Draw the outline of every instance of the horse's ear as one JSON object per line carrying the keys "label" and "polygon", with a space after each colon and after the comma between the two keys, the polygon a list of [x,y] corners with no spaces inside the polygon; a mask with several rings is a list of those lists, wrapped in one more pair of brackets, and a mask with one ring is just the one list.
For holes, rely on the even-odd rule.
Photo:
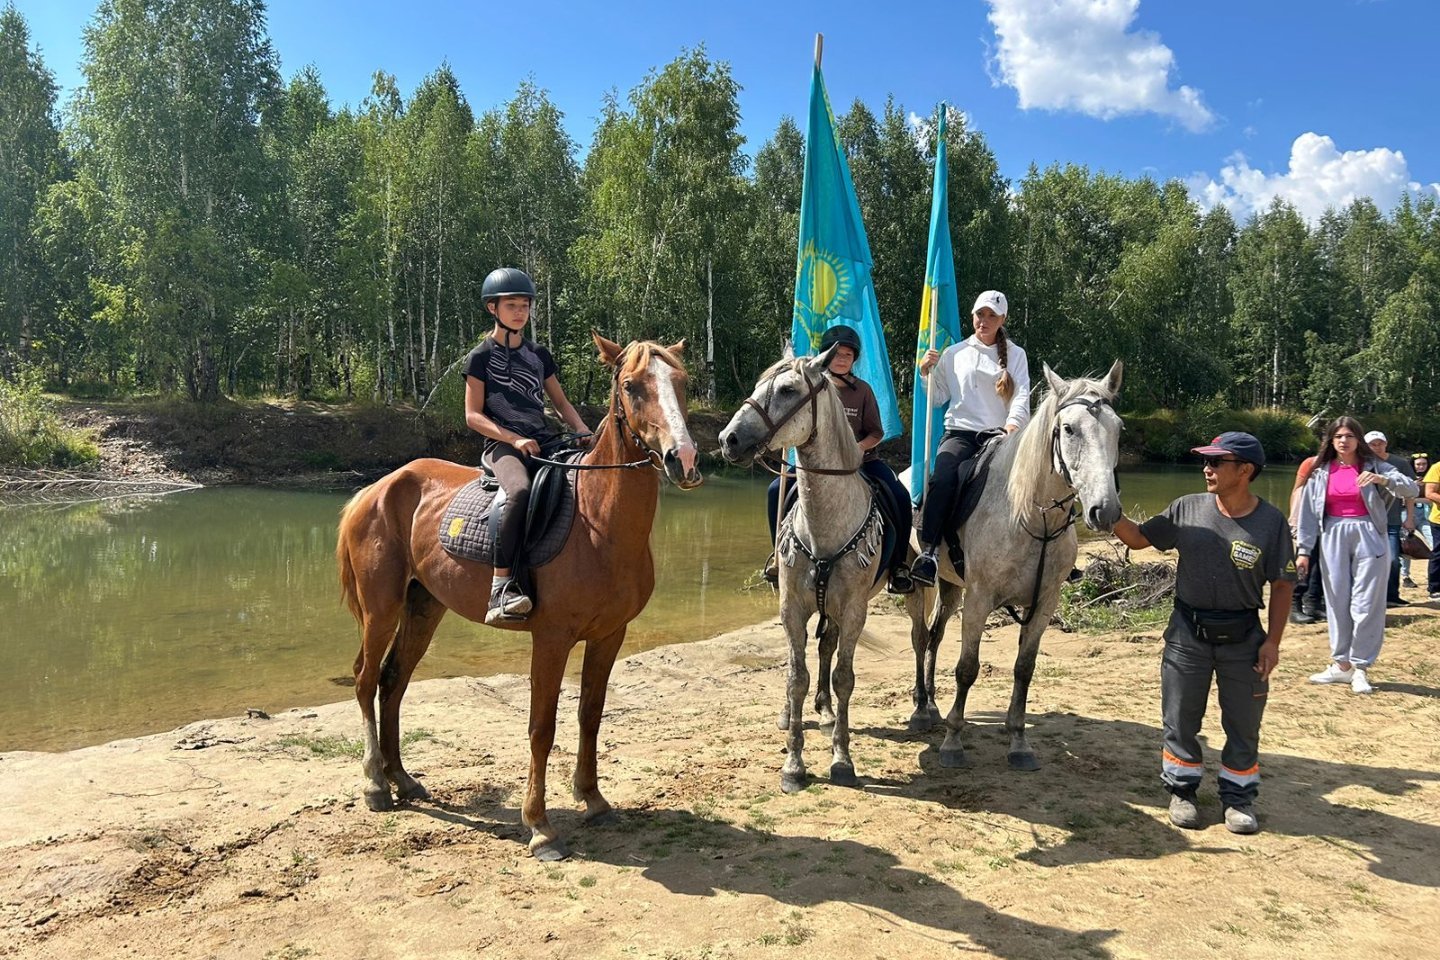
{"label": "horse's ear", "polygon": [[1118,396],[1123,380],[1123,361],[1117,358],[1112,365],[1105,379],[1105,386],[1109,393],[1112,399]]}
{"label": "horse's ear", "polygon": [[1051,394],[1058,397],[1065,391],[1065,381],[1060,377],[1047,364],[1042,364],[1045,378],[1049,387]]}
{"label": "horse's ear", "polygon": [[673,353],[678,357],[682,357],[686,346],[686,340],[683,338],[665,349]]}
{"label": "horse's ear", "polygon": [[812,358],[806,359],[806,365],[811,373],[819,374],[828,369],[829,365],[833,358],[836,351],[840,344],[836,343],[823,352]]}
{"label": "horse's ear", "polygon": [[612,367],[616,365],[623,350],[621,346],[601,336],[598,331],[592,329],[592,338],[598,351],[600,360],[606,365]]}
{"label": "horse's ear", "polygon": [[795,359],[794,347],[793,340],[788,337],[782,337],[782,350],[781,361],[791,361]]}

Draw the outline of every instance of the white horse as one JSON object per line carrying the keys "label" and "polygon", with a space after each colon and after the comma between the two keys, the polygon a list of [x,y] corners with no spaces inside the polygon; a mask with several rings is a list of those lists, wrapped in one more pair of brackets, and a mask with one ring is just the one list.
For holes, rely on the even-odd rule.
{"label": "white horse", "polygon": [[1123,366],[1118,359],[1103,380],[1080,378],[1066,382],[1045,365],[1044,374],[1050,390],[1024,429],[998,442],[979,501],[960,531],[966,576],[962,584],[943,549],[938,586],[918,589],[906,599],[916,660],[915,710],[909,721],[910,730],[927,730],[941,718],[935,702],[935,659],[947,622],[963,592],[962,649],[956,668],[957,693],[953,708],[945,719],[948,730],[940,750],[941,765],[954,768],[967,764],[961,737],[967,695],[979,672],[979,647],[987,618],[997,608],[1023,609],[1011,701],[1005,722],[1011,738],[1008,760],[1013,769],[1036,770],[1039,765],[1025,737],[1028,690],[1043,633],[1059,601],[1060,591],[1079,553],[1072,509],[1077,498],[1084,505],[1083,518],[1090,528],[1109,531],[1122,512],[1115,477],[1121,419],[1112,407],[1122,382]]}
{"label": "white horse", "polygon": [[831,720],[831,657],[835,655],[831,782],[849,787],[858,784],[849,749],[849,703],[854,684],[853,654],[866,619],[868,599],[883,586],[882,523],[880,508],[860,470],[863,458],[836,390],[826,372],[834,347],[815,357],[782,360],[763,373],[754,390],[719,436],[723,456],[733,463],[792,447],[796,450],[798,502],[780,526],[777,538],[781,619],[789,641],[789,671],[786,706],[780,711],[779,726],[788,730],[788,753],[781,775],[781,790],[790,794],[805,788],[803,708],[809,682],[805,659],[808,621],[817,613],[820,663],[815,706],[823,722]]}

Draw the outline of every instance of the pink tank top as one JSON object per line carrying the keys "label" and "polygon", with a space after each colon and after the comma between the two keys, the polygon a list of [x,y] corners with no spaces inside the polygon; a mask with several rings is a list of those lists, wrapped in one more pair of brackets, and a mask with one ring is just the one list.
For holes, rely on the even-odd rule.
{"label": "pink tank top", "polygon": [[1345,465],[1337,460],[1331,463],[1327,487],[1325,506],[1325,516],[1330,517],[1362,517],[1369,515],[1357,485],[1358,467]]}

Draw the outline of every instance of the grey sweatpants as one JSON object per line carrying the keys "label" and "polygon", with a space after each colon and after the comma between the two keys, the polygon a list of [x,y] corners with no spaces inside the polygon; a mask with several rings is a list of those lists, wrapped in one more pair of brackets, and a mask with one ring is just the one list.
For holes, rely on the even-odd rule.
{"label": "grey sweatpants", "polygon": [[1212,674],[1218,686],[1221,724],[1225,737],[1217,788],[1224,807],[1250,803],[1258,793],[1260,778],[1258,758],[1260,728],[1268,693],[1268,683],[1254,671],[1259,649],[1266,636],[1256,617],[1254,629],[1242,642],[1214,644],[1198,640],[1188,619],[1178,611],[1173,611],[1166,633],[1162,666],[1162,710],[1164,734],[1162,757],[1162,780],[1170,792],[1192,798],[1204,775],[1203,759],[1198,736],[1210,694]]}
{"label": "grey sweatpants", "polygon": [[1372,665],[1378,657],[1383,641],[1386,601],[1386,585],[1391,561],[1386,533],[1377,531],[1368,517],[1326,517],[1320,541],[1322,579],[1328,606],[1328,629],[1333,661],[1348,661],[1362,668]]}

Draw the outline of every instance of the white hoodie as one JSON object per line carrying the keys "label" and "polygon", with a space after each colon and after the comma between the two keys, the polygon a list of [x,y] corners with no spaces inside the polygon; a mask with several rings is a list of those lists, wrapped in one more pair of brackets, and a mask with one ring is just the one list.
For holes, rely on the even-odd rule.
{"label": "white hoodie", "polygon": [[1029,421],[1031,383],[1025,351],[1012,340],[1008,341],[1007,353],[1008,369],[1014,381],[1015,390],[1008,407],[994,387],[1000,373],[997,346],[986,346],[973,335],[963,341],[952,345],[945,350],[930,375],[930,403],[937,407],[949,403],[943,426],[948,430],[982,431],[1014,424],[1018,430]]}

